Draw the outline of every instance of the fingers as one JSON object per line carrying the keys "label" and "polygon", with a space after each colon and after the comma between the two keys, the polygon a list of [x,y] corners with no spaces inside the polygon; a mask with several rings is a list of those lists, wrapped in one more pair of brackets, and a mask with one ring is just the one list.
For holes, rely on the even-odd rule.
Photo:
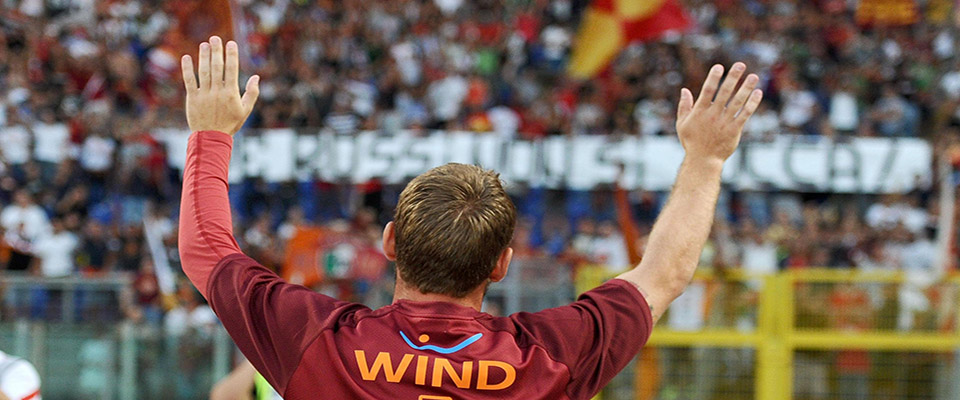
{"label": "fingers", "polygon": [[234,133],[240,130],[252,111],[252,110],[259,95],[259,75],[254,75],[247,81],[246,88],[242,97],[241,98],[241,103],[243,116],[238,123],[233,129],[231,133]]}
{"label": "fingers", "polygon": [[681,88],[681,94],[680,99],[678,107],[678,112],[677,117],[678,121],[684,119],[692,110],[694,103],[693,96],[689,89],[685,88]]}
{"label": "fingers", "polygon": [[210,44],[206,42],[200,44],[198,67],[199,86],[200,90],[209,90],[211,86],[210,68],[210,55],[211,51]]}
{"label": "fingers", "polygon": [[233,41],[229,41],[226,45],[225,76],[224,74],[224,87],[234,90],[238,90],[239,62],[238,48],[237,43]]}
{"label": "fingers", "polygon": [[763,93],[760,89],[756,89],[751,92],[750,96],[745,105],[743,109],[737,117],[737,121],[742,127],[745,123],[751,117],[758,107],[763,97]]}
{"label": "fingers", "polygon": [[186,89],[188,93],[196,91],[198,88],[198,86],[194,70],[192,59],[189,55],[184,55],[181,59],[181,70],[184,83]]}
{"label": "fingers", "polygon": [[713,100],[715,94],[719,85],[720,80],[723,74],[724,70],[722,65],[717,64],[712,67],[705,80],[695,105],[697,107],[702,107],[709,106]]}
{"label": "fingers", "polygon": [[728,75],[724,80],[714,101],[714,104],[717,104],[721,107],[725,107],[730,99],[746,68],[745,64],[741,62],[738,62],[733,64]]}
{"label": "fingers", "polygon": [[754,74],[749,74],[736,94],[727,107],[727,113],[732,116],[737,114],[741,110],[751,94],[756,87],[760,77]]}
{"label": "fingers", "polygon": [[222,86],[224,82],[224,53],[222,40],[217,36],[212,36],[209,41],[211,48],[211,69],[210,73],[212,86]]}
{"label": "fingers", "polygon": [[259,95],[259,82],[260,78],[257,74],[248,79],[244,93],[241,99],[241,102],[245,116],[250,114],[254,106]]}

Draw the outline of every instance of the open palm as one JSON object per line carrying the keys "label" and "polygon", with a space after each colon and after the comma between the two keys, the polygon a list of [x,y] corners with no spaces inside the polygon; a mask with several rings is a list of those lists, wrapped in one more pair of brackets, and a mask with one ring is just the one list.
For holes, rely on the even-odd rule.
{"label": "open palm", "polygon": [[760,78],[754,74],[748,75],[734,96],[734,91],[746,69],[746,65],[739,62],[733,65],[727,77],[720,83],[724,70],[723,65],[713,65],[704,83],[698,98],[695,103],[691,91],[683,87],[678,108],[677,129],[679,138],[689,157],[700,157],[723,162],[735,151],[739,143],[744,125],[760,104],[764,93],[756,87]]}
{"label": "open palm", "polygon": [[233,41],[227,42],[225,53],[222,38],[214,36],[199,46],[198,68],[195,76],[192,56],[184,55],[181,60],[182,75],[186,89],[186,113],[189,126],[192,131],[219,131],[233,135],[238,131],[251,112],[259,94],[259,76],[255,75],[246,82],[246,90],[241,98],[238,84],[239,74],[239,53],[237,44]]}

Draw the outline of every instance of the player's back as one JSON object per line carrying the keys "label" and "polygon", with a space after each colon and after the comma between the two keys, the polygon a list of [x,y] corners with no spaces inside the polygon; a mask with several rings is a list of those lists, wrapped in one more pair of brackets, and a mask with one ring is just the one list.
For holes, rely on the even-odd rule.
{"label": "player's back", "polygon": [[474,309],[445,302],[418,302],[403,300],[377,310],[320,295],[300,286],[286,283],[248,257],[240,254],[226,257],[215,270],[209,289],[211,304],[247,358],[286,399],[399,399],[422,400],[459,399],[586,399],[591,397],[631,360],[649,336],[652,320],[644,299],[632,284],[616,279],[590,291],[571,304],[535,313],[520,313],[505,317],[494,317]]}
{"label": "player's back", "polygon": [[329,393],[340,393],[345,398],[396,399],[563,399],[570,375],[567,367],[550,356],[544,346],[524,333],[519,325],[509,318],[496,318],[465,307],[439,302],[424,303],[401,301],[390,306],[374,311],[360,310],[336,331],[326,331],[304,355],[305,361],[311,359],[324,362],[304,362],[288,388],[293,393],[318,387]]}

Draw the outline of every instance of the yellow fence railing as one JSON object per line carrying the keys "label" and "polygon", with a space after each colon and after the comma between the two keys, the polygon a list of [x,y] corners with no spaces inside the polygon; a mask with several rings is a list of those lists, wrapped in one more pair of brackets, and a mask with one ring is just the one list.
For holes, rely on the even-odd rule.
{"label": "yellow fence railing", "polygon": [[[691,291],[697,295],[676,301],[655,330],[636,367],[629,396],[611,390],[603,394],[603,400],[742,399],[768,400],[803,399],[956,399],[960,389],[951,389],[960,377],[960,276],[923,280],[897,272],[859,272],[852,270],[809,268],[762,276],[732,270],[718,276],[708,272],[696,274]],[[578,276],[578,281],[596,279],[596,272]],[[682,311],[692,323],[668,314]]]}

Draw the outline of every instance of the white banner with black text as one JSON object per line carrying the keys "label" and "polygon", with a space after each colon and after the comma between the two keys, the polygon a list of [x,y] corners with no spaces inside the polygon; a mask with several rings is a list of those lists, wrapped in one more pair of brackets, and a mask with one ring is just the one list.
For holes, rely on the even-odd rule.
{"label": "white banner with black text", "polygon": [[[475,164],[498,171],[507,183],[561,189],[587,190],[619,181],[627,189],[668,190],[685,153],[676,138],[662,137],[616,139],[602,136],[556,137],[535,141],[505,139],[492,134],[464,132],[437,132],[420,136],[409,132],[391,136],[370,132],[347,136],[280,129],[260,131],[246,131],[236,137],[230,179],[235,182],[253,176],[272,182],[317,179],[329,182],[360,183],[376,178],[389,184],[402,183],[432,167],[451,162]],[[853,138],[842,141],[819,137],[782,135],[769,142],[745,142],[725,165],[723,180],[733,188],[744,190],[784,190],[809,192],[874,193],[904,192],[919,187],[928,187],[932,178],[932,149],[928,142],[913,138]],[[158,138],[166,143],[171,166],[183,168],[188,133],[177,130],[157,131]]]}

